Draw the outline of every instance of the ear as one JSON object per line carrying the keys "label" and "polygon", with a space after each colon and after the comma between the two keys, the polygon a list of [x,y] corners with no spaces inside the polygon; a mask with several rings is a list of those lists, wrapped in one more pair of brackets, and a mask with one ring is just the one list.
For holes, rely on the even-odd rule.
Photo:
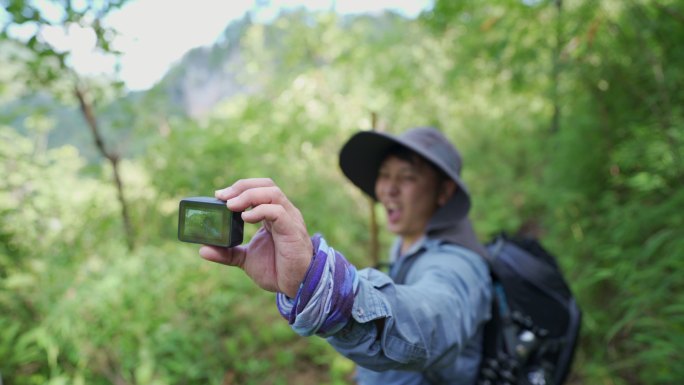
{"label": "ear", "polygon": [[451,198],[455,192],[457,188],[456,184],[453,180],[447,179],[441,183],[437,199],[438,206],[441,207],[445,205]]}

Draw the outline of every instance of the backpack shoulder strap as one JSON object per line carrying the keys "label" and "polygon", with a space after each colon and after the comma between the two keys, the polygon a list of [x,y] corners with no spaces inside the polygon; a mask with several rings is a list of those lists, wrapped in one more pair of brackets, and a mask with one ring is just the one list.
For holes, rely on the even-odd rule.
{"label": "backpack shoulder strap", "polygon": [[483,255],[482,256],[485,261],[490,269],[491,273],[495,264],[495,260],[502,250],[505,244],[506,240],[505,235],[501,234],[495,238],[491,247],[487,251],[489,252]]}
{"label": "backpack shoulder strap", "polygon": [[[428,246],[422,246],[421,248],[401,262],[399,270],[395,272],[390,271],[390,274],[395,283],[404,284],[409,271],[418,258],[428,250],[441,249],[449,249],[456,250],[462,248],[466,250],[471,251],[463,246],[445,241],[437,241]],[[474,252],[473,253],[482,257],[487,265],[489,271],[491,271],[493,259],[488,255],[482,256]],[[454,252],[458,254],[458,251]]]}
{"label": "backpack shoulder strap", "polygon": [[[399,284],[403,284],[406,282],[406,278],[413,265],[416,261],[418,257],[426,252],[427,248],[423,247],[411,255],[407,256],[405,260],[400,262],[401,264],[398,271],[394,272],[393,273],[390,269],[391,277],[395,283]],[[399,263],[398,261],[394,263]]]}

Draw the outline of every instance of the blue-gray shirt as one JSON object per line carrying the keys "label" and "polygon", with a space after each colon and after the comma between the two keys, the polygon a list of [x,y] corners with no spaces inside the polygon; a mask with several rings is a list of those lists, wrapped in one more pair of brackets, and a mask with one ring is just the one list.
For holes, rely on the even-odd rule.
{"label": "blue-gray shirt", "polygon": [[[480,256],[469,250],[458,246],[444,244],[437,240],[422,238],[405,255],[399,256],[399,242],[395,243],[391,258],[394,262],[388,275],[371,268],[359,271],[360,281],[352,312],[352,320],[339,332],[327,339],[335,349],[358,364],[357,379],[359,385],[400,385],[455,384],[471,385],[475,383],[482,352],[482,331],[484,323],[490,318],[491,283],[487,266]],[[402,285],[394,282],[405,263],[410,265]]]}

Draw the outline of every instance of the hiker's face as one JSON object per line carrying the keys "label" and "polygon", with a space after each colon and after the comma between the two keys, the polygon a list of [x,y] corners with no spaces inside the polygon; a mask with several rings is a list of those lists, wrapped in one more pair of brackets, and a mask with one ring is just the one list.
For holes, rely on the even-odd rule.
{"label": "hiker's face", "polygon": [[440,179],[436,171],[422,158],[415,156],[411,162],[392,156],[388,156],[381,165],[375,187],[376,196],[386,210],[388,227],[390,231],[402,237],[405,244],[412,244],[423,235],[430,219],[438,207],[444,204],[449,197],[441,186]]}

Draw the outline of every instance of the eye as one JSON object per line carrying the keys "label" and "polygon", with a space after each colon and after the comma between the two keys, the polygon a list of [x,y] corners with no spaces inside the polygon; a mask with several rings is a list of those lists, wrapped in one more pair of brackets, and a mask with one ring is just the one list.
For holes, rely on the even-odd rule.
{"label": "eye", "polygon": [[402,180],[412,182],[416,180],[417,180],[417,175],[414,173],[404,173],[400,176]]}

